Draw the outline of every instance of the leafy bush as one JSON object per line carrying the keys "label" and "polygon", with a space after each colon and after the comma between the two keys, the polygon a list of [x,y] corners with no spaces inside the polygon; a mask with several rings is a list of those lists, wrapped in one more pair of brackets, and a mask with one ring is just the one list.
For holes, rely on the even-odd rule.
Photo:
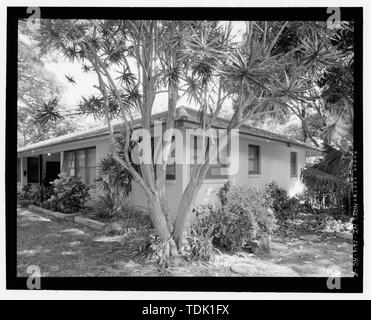
{"label": "leafy bush", "polygon": [[153,247],[160,243],[157,235],[154,229],[150,228],[147,226],[141,226],[136,228],[134,227],[128,228],[125,233],[123,240],[125,244],[125,250],[126,254],[132,256],[132,257],[137,256],[142,256],[148,258],[152,258],[154,251]]}
{"label": "leafy bush", "polygon": [[22,193],[23,199],[30,200],[32,200],[32,196],[33,192],[32,191],[32,187],[29,185],[24,185],[22,188]]}
{"label": "leafy bush", "polygon": [[51,186],[46,187],[42,185],[43,186],[38,186],[38,187],[37,191],[34,192],[31,197],[36,205],[40,205],[48,199],[50,199],[52,195],[55,195],[55,192],[53,187]]}
{"label": "leafy bush", "polygon": [[287,194],[287,191],[279,186],[274,180],[265,187],[265,191],[272,201],[272,207],[278,220],[285,220],[288,218],[293,218],[298,209],[299,205],[299,199],[294,197],[290,198]]}
{"label": "leafy bush", "polygon": [[98,209],[97,214],[100,217],[112,218],[120,213],[120,208],[124,206],[125,199],[131,191],[131,184],[132,178],[129,172],[116,161],[110,153],[107,157],[102,159],[99,164],[99,171],[97,181],[97,188],[103,191],[104,195],[100,197],[101,202]]}
{"label": "leafy bush", "polygon": [[98,201],[95,202],[94,209],[95,215],[99,218],[112,218],[118,215],[118,213],[120,209],[120,207],[116,202],[114,198],[111,194],[106,194],[98,196]]}
{"label": "leafy bush", "polygon": [[196,210],[197,220],[191,229],[204,228],[208,229],[212,227],[214,231],[209,235],[213,237],[212,242],[215,246],[228,251],[234,252],[245,249],[255,252],[259,249],[270,250],[270,238],[273,232],[276,228],[276,220],[270,207],[272,202],[265,192],[250,187],[244,186],[239,187],[235,186],[230,186],[228,191],[225,194],[225,204],[221,206],[212,208],[203,206],[201,209]]}
{"label": "leafy bush", "polygon": [[85,203],[90,197],[89,191],[89,187],[82,182],[80,177],[72,177],[67,175],[67,174],[63,172],[58,175],[59,178],[50,183],[54,186],[54,193],[51,197],[47,202],[46,206],[55,207],[54,210],[66,213],[70,213],[78,211],[84,208]]}

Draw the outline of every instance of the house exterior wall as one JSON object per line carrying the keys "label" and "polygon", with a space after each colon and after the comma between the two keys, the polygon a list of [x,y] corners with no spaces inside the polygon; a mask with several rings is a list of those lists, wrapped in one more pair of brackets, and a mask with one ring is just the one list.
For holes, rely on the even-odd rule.
{"label": "house exterior wall", "polygon": [[[230,155],[233,157],[239,156],[239,168],[238,173],[230,177],[230,181],[232,185],[245,185],[258,188],[262,188],[267,184],[274,180],[278,185],[288,191],[289,196],[293,196],[298,193],[304,190],[304,186],[300,179],[300,170],[305,166],[306,160],[306,150],[303,148],[289,147],[287,143],[275,142],[269,142],[265,139],[255,139],[244,136],[240,136],[239,145],[239,151],[238,155]],[[220,188],[227,180],[223,179],[211,180],[211,179],[204,182],[196,199],[196,204],[209,203],[216,200],[216,194]],[[251,175],[248,171],[249,156],[248,151],[249,144],[260,146],[260,165],[261,171],[259,175]],[[294,178],[290,177],[290,151],[297,152],[297,156],[298,176]]]}
{"label": "house exterior wall", "polygon": [[[261,138],[254,138],[241,134],[239,140],[239,151],[231,157],[239,157],[239,169],[236,175],[230,176],[231,184],[240,185],[246,185],[261,188],[273,180],[277,182],[279,186],[285,188],[291,197],[305,188],[300,181],[300,170],[305,166],[306,156],[306,149],[291,146],[290,148],[287,143],[275,141],[271,141]],[[40,153],[44,154],[44,163],[47,157],[45,153],[60,153],[60,159],[55,158],[55,161],[61,161],[64,151],[93,147],[96,147],[96,167],[98,176],[98,166],[101,159],[109,152],[110,142],[108,135],[107,136],[91,139],[69,142],[59,146],[54,146],[42,149],[39,153],[35,152],[29,152],[22,154],[21,183],[18,184],[20,189],[27,183],[27,177],[23,176],[23,172],[27,170],[27,156],[37,157]],[[172,218],[175,218],[179,202],[184,191],[189,181],[190,173],[190,166],[178,164],[176,167],[176,176],[175,180],[166,180],[166,193]],[[196,205],[212,202],[216,200],[216,194],[227,179],[206,179],[202,185],[196,199]],[[248,172],[248,144],[260,145],[261,169],[260,175],[250,175]],[[147,208],[147,200],[144,192],[139,185],[133,182],[132,191],[128,200],[129,204],[142,207]],[[298,165],[298,176],[294,178],[290,178],[290,151],[297,151]],[[91,204],[101,192],[96,189],[91,189],[92,200]],[[45,169],[45,162],[42,167]],[[39,184],[32,184],[36,186]]]}
{"label": "house exterior wall", "polygon": [[[182,186],[183,166],[181,165],[176,165],[176,171],[175,180],[166,180],[166,193],[168,197],[169,209],[173,216],[175,217],[176,210],[182,194],[183,192]],[[143,190],[137,183],[133,182],[132,185],[132,191],[129,196],[128,201],[129,205],[140,207],[147,208],[147,199],[145,194]],[[98,176],[98,165],[101,160],[106,156],[109,151],[110,147],[110,141],[108,137],[107,139],[101,140],[96,143],[96,150],[97,172]],[[99,190],[91,190],[92,200],[94,200],[97,196],[101,194]]]}

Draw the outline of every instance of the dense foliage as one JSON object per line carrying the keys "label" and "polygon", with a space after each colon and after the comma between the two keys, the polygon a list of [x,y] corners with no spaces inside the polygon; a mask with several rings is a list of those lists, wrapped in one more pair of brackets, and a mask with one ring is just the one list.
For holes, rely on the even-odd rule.
{"label": "dense foliage", "polygon": [[67,174],[63,172],[58,175],[60,179],[57,179],[51,182],[54,190],[54,194],[47,200],[42,203],[42,206],[49,209],[65,213],[71,213],[76,212],[84,208],[85,204],[90,197],[89,191],[89,187],[82,182],[80,177],[72,177],[67,175]]}
{"label": "dense foliage", "polygon": [[[106,157],[101,159],[98,168],[97,188],[103,192],[103,195],[99,197],[100,201],[95,210],[98,216],[103,217],[113,217],[119,215],[122,210],[126,205],[126,200],[132,188],[132,174],[118,162],[110,152]],[[120,136],[115,139],[118,146],[118,155],[120,155],[123,149],[122,141],[124,137]]]}
{"label": "dense foliage", "polygon": [[293,218],[293,217],[297,211],[299,204],[299,199],[293,197],[289,197],[286,190],[278,186],[278,184],[274,181],[265,186],[265,190],[266,194],[271,198],[272,202],[272,208],[278,220],[283,220],[289,218]]}
{"label": "dense foliage", "polygon": [[223,201],[224,205],[213,207],[199,207],[196,213],[198,219],[193,226],[194,230],[206,229],[208,238],[212,237],[212,243],[217,247],[228,251],[235,252],[243,249],[247,249],[255,252],[260,249],[266,251],[270,251],[270,238],[276,228],[276,220],[271,209],[271,201],[264,191],[246,186],[223,186],[220,200]]}

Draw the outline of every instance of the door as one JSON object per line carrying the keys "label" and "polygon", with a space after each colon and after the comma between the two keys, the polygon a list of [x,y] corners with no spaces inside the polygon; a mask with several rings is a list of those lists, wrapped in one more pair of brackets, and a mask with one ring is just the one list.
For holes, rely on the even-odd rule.
{"label": "door", "polygon": [[58,178],[58,174],[60,173],[60,162],[55,162],[47,161],[46,164],[46,175],[44,181],[44,185],[46,186],[50,186],[50,182]]}

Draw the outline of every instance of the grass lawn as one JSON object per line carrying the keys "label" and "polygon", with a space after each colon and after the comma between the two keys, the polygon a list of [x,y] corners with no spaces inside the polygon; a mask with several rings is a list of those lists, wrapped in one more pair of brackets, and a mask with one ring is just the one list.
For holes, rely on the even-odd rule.
{"label": "grass lawn", "polygon": [[35,213],[28,209],[17,208],[17,276],[29,276],[26,272],[28,265],[38,265],[43,276],[63,277],[68,276],[147,276],[236,276],[243,275],[231,271],[231,266],[243,266],[245,276],[314,276],[327,277],[332,269],[340,270],[342,276],[353,276],[353,249],[351,241],[324,234],[318,235],[305,235],[301,238],[273,238],[271,255],[264,257],[259,257],[246,253],[231,255],[219,252],[215,256],[215,261],[209,264],[197,262],[187,263],[177,267],[170,267],[165,271],[150,263],[140,260],[132,260],[125,250],[125,244],[122,240],[122,236],[107,235],[102,232],[92,230],[69,221],[59,220]]}

